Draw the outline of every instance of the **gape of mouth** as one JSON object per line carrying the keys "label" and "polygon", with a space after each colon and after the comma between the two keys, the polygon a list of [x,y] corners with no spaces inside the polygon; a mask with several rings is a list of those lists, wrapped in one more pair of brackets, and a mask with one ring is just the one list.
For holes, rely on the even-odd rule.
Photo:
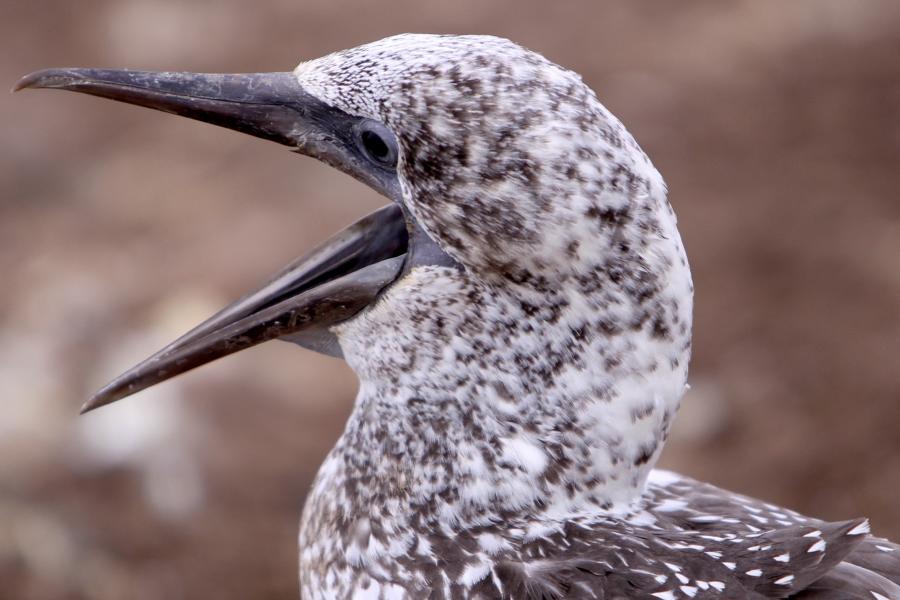
{"label": "gape of mouth", "polygon": [[341,357],[340,343],[331,327],[353,317],[377,300],[385,288],[418,264],[449,265],[454,263],[400,207],[400,185],[393,165],[382,164],[360,149],[358,136],[362,120],[325,103],[305,90],[291,72],[232,74],[215,74],[70,68],[41,70],[23,77],[14,89],[49,88],[79,92],[167,112],[218,125],[289,146],[295,152],[311,156],[348,174],[394,201],[341,231],[307,255],[291,263],[259,289],[243,297],[108,384],[83,406],[83,412],[107,404],[214,360],[272,339],[288,340],[315,351]]}
{"label": "gape of mouth", "polygon": [[247,314],[257,313],[303,293],[386,260],[400,257],[405,259],[409,249],[409,227],[400,208],[396,204],[391,203],[362,218],[333,236],[310,252],[288,265],[259,291],[244,298],[244,300],[271,289],[271,297],[262,301]]}
{"label": "gape of mouth", "polygon": [[331,356],[342,357],[340,346],[331,327],[356,315],[377,300],[381,293],[404,273],[410,253],[410,237],[416,226],[409,226],[400,207],[391,203],[360,219],[307,254],[292,262],[261,287],[226,307],[190,331],[118,377],[98,391],[81,409],[86,412],[118,400],[217,359],[273,339],[282,339]]}

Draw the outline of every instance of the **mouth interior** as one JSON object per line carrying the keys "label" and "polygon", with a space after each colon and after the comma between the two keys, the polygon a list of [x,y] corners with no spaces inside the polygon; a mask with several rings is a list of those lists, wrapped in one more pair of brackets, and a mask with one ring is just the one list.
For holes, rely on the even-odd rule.
{"label": "mouth interior", "polygon": [[260,304],[248,314],[254,314],[259,312],[312,289],[381,261],[404,256],[408,253],[409,239],[408,231],[404,228],[392,239],[392,243],[377,247],[377,252],[362,252],[357,249],[351,249],[344,255],[335,255],[336,263],[329,269],[316,274],[305,274],[266,301]]}
{"label": "mouth interior", "polygon": [[405,256],[408,252],[410,243],[407,223],[401,209],[392,203],[368,215],[330,238],[306,255],[292,262],[273,277],[262,287],[227,307],[169,346],[166,350],[173,349],[181,345],[182,340],[211,334],[238,320],[257,314],[332,282],[387,260]]}
{"label": "mouth interior", "polygon": [[82,408],[82,412],[102,406],[219,358],[273,339],[289,341],[321,353],[338,357],[342,356],[337,338],[331,331],[332,326],[352,318],[378,299],[382,292],[402,276],[411,248],[407,222],[400,207],[392,203],[364,217],[330,238],[308,254],[292,262],[263,286],[226,307],[187,333],[112,381],[94,395]]}

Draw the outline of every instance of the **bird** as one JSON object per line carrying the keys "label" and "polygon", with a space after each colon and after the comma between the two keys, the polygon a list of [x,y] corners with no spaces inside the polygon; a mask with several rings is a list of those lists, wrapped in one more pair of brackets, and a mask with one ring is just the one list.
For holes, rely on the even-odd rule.
{"label": "bird", "polygon": [[867,519],[827,522],[655,467],[688,383],[694,284],[664,180],[646,153],[579,75],[514,42],[494,36],[401,34],[301,63],[294,71],[234,75],[97,69],[48,69],[25,76],[15,87],[76,91],[181,115],[274,141],[333,166],[386,196],[388,204],[346,228],[251,292],[104,387],[82,407],[90,411],[223,356],[275,338],[346,360],[359,379],[359,391],[345,429],[321,466],[303,507],[299,538],[299,591],[305,599],[662,599],[778,598],[883,600],[900,598],[900,546],[871,534]]}

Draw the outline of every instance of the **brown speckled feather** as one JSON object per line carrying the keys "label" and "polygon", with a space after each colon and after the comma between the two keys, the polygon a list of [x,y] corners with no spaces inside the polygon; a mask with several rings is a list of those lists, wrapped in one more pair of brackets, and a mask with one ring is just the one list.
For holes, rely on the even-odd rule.
{"label": "brown speckled feather", "polygon": [[869,545],[865,521],[826,523],[654,468],[686,386],[691,338],[692,285],[690,271],[663,180],[634,139],[579,76],[507,40],[483,36],[402,35],[301,64],[294,73],[303,88],[329,106],[385,124],[395,135],[399,150],[397,176],[408,216],[460,267],[419,266],[384,291],[378,303],[334,329],[348,363],[360,378],[360,392],[346,429],[322,467],[308,499],[301,528],[301,584],[306,598],[431,599],[694,598],[781,598],[824,591],[891,597],[896,558]]}

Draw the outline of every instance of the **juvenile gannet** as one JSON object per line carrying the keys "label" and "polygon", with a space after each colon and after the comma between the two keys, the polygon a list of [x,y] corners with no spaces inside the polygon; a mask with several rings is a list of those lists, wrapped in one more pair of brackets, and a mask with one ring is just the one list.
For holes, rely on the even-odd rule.
{"label": "juvenile gannet", "polygon": [[360,378],[359,394],[345,430],[322,466],[305,504],[300,533],[300,579],[303,598],[431,599],[682,598],[900,598],[900,547],[869,535],[867,521],[825,522],[654,468],[686,386],[691,337],[692,286],[690,271],[663,180],[631,135],[575,74],[507,40],[483,36],[400,35],[300,64],[293,72],[237,75],[58,69],[30,74],[16,86],[74,90],[191,117],[279,142],[354,176],[392,200],[277,275],[269,284],[240,300],[106,386],[83,409],[94,409],[227,354],[278,337],[345,359]]}

